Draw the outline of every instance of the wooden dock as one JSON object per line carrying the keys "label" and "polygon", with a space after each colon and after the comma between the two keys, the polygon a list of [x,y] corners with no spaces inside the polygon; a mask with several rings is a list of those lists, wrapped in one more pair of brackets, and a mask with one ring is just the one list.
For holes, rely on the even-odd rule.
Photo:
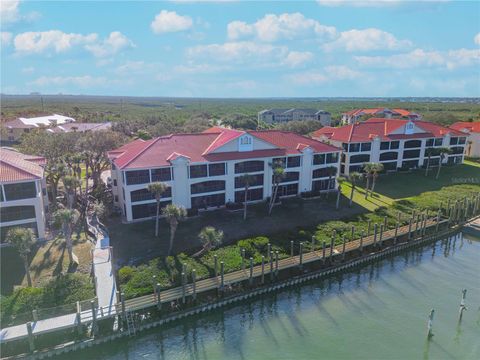
{"label": "wooden dock", "polygon": [[[31,323],[32,329],[30,337],[64,329],[71,328],[110,318],[124,312],[139,310],[159,305],[158,300],[160,300],[160,305],[174,301],[179,303],[185,297],[190,297],[194,295],[194,283],[187,283],[184,288],[182,286],[161,291],[160,295],[154,293],[152,288],[152,294],[130,299],[123,302],[118,302],[112,307],[110,303],[106,306],[94,307],[90,310],[85,310],[80,312],[37,321]],[[333,259],[367,247],[380,246],[382,242],[402,237],[409,233],[410,224],[393,229],[384,230],[380,239],[380,231],[375,235],[366,236],[362,240],[356,239],[333,247],[332,255]],[[278,260],[278,272],[313,262],[324,260],[321,244],[317,250]],[[0,344],[29,337],[27,323],[2,329],[0,333]],[[196,281],[195,286],[196,295],[202,293],[218,289],[221,290],[221,275]],[[223,279],[224,286],[250,280],[250,266],[246,264],[245,269],[224,274]],[[443,224],[447,224],[451,221],[446,219],[441,220],[436,217],[425,221],[425,229],[432,228],[437,228]],[[270,279],[270,271],[276,272],[276,262],[274,258],[271,270],[269,257],[266,257],[263,274],[266,279]],[[258,278],[262,276],[262,265],[255,265],[252,270],[252,278]],[[411,227],[412,239],[420,237],[420,231],[414,231],[418,228],[415,224]],[[328,246],[325,251],[325,261],[330,260],[330,249]]]}

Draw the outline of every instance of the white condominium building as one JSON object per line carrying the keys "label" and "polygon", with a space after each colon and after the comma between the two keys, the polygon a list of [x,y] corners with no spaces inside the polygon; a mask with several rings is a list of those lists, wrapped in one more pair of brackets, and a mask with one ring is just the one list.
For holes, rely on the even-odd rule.
{"label": "white condominium building", "polygon": [[209,209],[221,207],[229,203],[240,203],[244,201],[245,187],[242,176],[248,173],[252,178],[248,193],[248,201],[252,202],[264,200],[272,195],[272,163],[281,162],[285,169],[285,175],[278,190],[278,197],[294,196],[303,192],[318,192],[336,188],[335,175],[329,182],[329,170],[333,167],[338,171],[341,149],[312,139],[289,132],[277,131],[241,131],[217,127],[213,127],[203,133],[195,134],[175,134],[144,141],[140,139],[109,152],[112,166],[113,191],[115,204],[122,209],[124,220],[129,222],[155,217],[156,203],[154,197],[147,189],[148,183],[160,181],[169,185],[169,189],[162,197],[162,207],[171,202],[189,209]]}

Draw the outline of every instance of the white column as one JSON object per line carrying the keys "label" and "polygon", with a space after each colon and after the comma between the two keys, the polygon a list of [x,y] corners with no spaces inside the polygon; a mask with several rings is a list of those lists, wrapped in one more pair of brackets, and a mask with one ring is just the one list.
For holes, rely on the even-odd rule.
{"label": "white column", "polygon": [[188,173],[188,167],[189,161],[184,158],[180,157],[172,161],[174,177],[172,192],[172,203],[182,206],[186,208],[191,208],[191,203],[189,182]]}
{"label": "white column", "polygon": [[405,141],[399,141],[399,147],[397,151],[398,151],[397,166],[397,168],[400,168],[402,164],[403,160],[404,142]]}
{"label": "white column", "polygon": [[235,200],[235,182],[234,180],[236,175],[235,172],[235,166],[233,161],[230,161],[226,163],[226,178],[225,176],[226,184],[225,182],[226,190],[226,202],[234,202]]}
{"label": "white column", "polygon": [[300,171],[299,186],[299,192],[311,191],[312,187],[312,172],[313,156],[313,152],[311,148],[306,148],[303,152],[301,167]]}
{"label": "white column", "polygon": [[370,162],[374,162],[377,163],[379,162],[380,152],[380,147],[381,141],[379,137],[375,137],[371,143]]}
{"label": "white column", "polygon": [[271,196],[272,194],[272,178],[273,172],[270,163],[274,160],[270,159],[265,159],[264,164],[264,193],[263,195],[264,199]]}

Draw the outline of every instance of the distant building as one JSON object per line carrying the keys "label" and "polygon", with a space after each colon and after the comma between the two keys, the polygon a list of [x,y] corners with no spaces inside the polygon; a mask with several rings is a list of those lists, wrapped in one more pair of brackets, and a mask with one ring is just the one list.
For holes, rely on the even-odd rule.
{"label": "distant building", "polygon": [[47,132],[55,133],[76,132],[81,132],[81,133],[85,132],[94,131],[107,130],[111,129],[111,122],[105,123],[68,123],[52,128],[47,129]]}
{"label": "distant building", "polygon": [[467,144],[465,148],[465,155],[471,157],[480,157],[480,122],[457,122],[450,126],[451,130],[452,129],[463,132],[467,135]]}
{"label": "distant building", "polygon": [[[311,134],[314,139],[327,142],[333,145],[343,148],[340,165],[340,173],[347,175],[352,172],[361,172],[364,164],[369,162],[382,163],[386,171],[394,171],[401,169],[419,168],[426,165],[426,150],[430,148],[437,148],[448,147],[453,152],[444,159],[444,163],[452,165],[462,163],[466,144],[466,135],[462,132],[429,122],[399,119],[371,118],[363,122],[337,127],[324,127]],[[436,154],[430,160],[430,166],[438,166],[440,159]]]}
{"label": "distant building", "polygon": [[331,114],[328,112],[323,110],[307,109],[298,109],[294,108],[288,109],[282,109],[274,108],[261,111],[258,114],[258,121],[267,123],[271,124],[292,121],[311,120],[315,120],[319,121],[324,126],[331,126]]}
{"label": "distant building", "polygon": [[188,209],[212,209],[225,206],[228,202],[241,203],[245,201],[245,186],[243,175],[248,174],[252,176],[247,195],[247,202],[259,202],[273,195],[273,176],[272,163],[282,163],[285,169],[285,176],[282,180],[277,193],[278,198],[293,196],[309,191],[324,192],[337,188],[336,176],[330,179],[328,168],[333,166],[338,169],[341,149],[294,133],[276,130],[260,131],[243,131],[218,127],[213,127],[200,134],[175,134],[148,140],[138,139],[108,153],[112,168],[112,188],[115,205],[122,209],[124,220],[129,222],[150,219],[156,215],[156,203],[154,194],[148,192],[148,184],[158,181],[165,182],[170,188],[162,195],[161,207],[171,203],[183,206]]}
{"label": "distant building", "polygon": [[28,133],[33,129],[42,128],[46,128],[58,125],[75,122],[75,119],[63,115],[53,114],[53,115],[30,118],[25,118],[21,117],[15,120],[10,121],[4,124],[4,126],[7,130],[7,139],[4,140],[13,141],[17,141],[23,134]]}
{"label": "distant building", "polygon": [[40,240],[45,238],[45,214],[48,204],[48,200],[46,188],[46,183],[43,166],[46,164],[46,158],[22,154],[10,148],[0,148],[0,155],[0,227],[2,246],[8,229],[15,227],[25,227],[32,228]]}
{"label": "distant building", "polygon": [[341,124],[345,125],[349,125],[357,122],[362,116],[366,115],[370,115],[374,117],[393,118],[401,118],[413,120],[421,120],[421,115],[417,114],[404,109],[373,108],[369,109],[355,109],[342,114]]}

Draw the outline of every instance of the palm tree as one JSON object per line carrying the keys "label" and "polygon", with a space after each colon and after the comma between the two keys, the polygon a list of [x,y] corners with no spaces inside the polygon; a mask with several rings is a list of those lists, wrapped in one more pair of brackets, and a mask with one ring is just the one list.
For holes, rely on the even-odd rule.
{"label": "palm tree", "polygon": [[356,190],[356,185],[363,177],[363,175],[361,173],[357,172],[353,172],[349,174],[349,178],[351,183],[351,191],[349,205],[351,207],[353,203],[353,199],[355,188]]}
{"label": "palm tree", "polygon": [[244,205],[244,210],[243,219],[246,220],[247,216],[247,206],[248,192],[250,184],[253,182],[254,178],[249,174],[247,173],[242,176],[241,175],[241,180],[245,186]]}
{"label": "palm tree", "polygon": [[67,205],[68,209],[72,209],[74,204],[76,189],[80,184],[80,180],[77,177],[69,175],[67,175],[62,178],[62,181],[65,189],[67,200]]}
{"label": "palm tree", "polygon": [[72,236],[73,231],[73,227],[78,220],[79,216],[79,212],[74,209],[60,209],[54,212],[54,218],[57,223],[61,225],[63,233],[65,237],[66,245],[69,257],[70,264],[74,263],[73,249]]}
{"label": "palm tree", "polygon": [[372,195],[373,194],[376,182],[376,180],[378,177],[380,172],[382,172],[384,168],[383,164],[379,163],[375,163],[373,168],[372,179],[372,186],[370,190],[370,194]]}
{"label": "palm tree", "polygon": [[372,177],[373,172],[373,168],[375,164],[376,163],[366,163],[363,165],[363,169],[365,174],[366,180],[365,195],[365,199],[367,199],[370,185],[370,181]]}
{"label": "palm tree", "polygon": [[326,166],[326,171],[329,177],[328,179],[327,192],[327,199],[328,199],[330,192],[331,189],[330,188],[331,181],[333,176],[335,176],[337,172],[337,167],[333,166],[328,166],[327,168]]}
{"label": "palm tree", "polygon": [[159,223],[160,207],[160,203],[162,195],[166,192],[169,186],[165,183],[161,182],[154,182],[150,184],[149,184],[147,188],[150,193],[154,194],[156,202],[157,207],[156,208],[156,213],[155,232],[155,236],[158,237],[159,231]]}
{"label": "palm tree", "polygon": [[338,178],[337,198],[336,201],[336,209],[338,210],[340,205],[341,189],[342,184],[344,180],[343,178]]}
{"label": "palm tree", "polygon": [[434,156],[435,156],[436,151],[437,150],[433,148],[429,148],[425,150],[425,155],[427,155],[427,160],[425,172],[425,175],[427,178],[429,170],[430,166],[431,157]]}
{"label": "palm tree", "polygon": [[32,230],[28,228],[16,227],[9,230],[6,235],[6,242],[11,244],[19,253],[23,261],[27,279],[28,286],[32,288],[32,282],[28,260],[28,256],[31,251],[31,247],[35,241],[35,236]]}
{"label": "palm tree", "polygon": [[439,178],[440,172],[442,165],[443,160],[446,158],[447,154],[453,153],[451,152],[453,151],[449,148],[441,148],[437,150],[439,155],[440,155],[439,163],[437,171],[436,178],[437,179]]}
{"label": "palm tree", "polygon": [[272,210],[277,197],[279,185],[285,176],[285,171],[281,163],[274,163],[272,164],[273,172],[273,193],[270,199],[268,214],[271,215]]}
{"label": "palm tree", "polygon": [[213,226],[208,226],[203,228],[199,234],[199,239],[201,240],[203,247],[200,251],[193,255],[193,257],[197,257],[201,255],[207,251],[220,245],[223,240],[224,234],[222,230],[216,230]]}
{"label": "palm tree", "polygon": [[166,217],[167,222],[169,222],[170,226],[170,238],[169,247],[167,255],[168,257],[170,254],[173,246],[173,242],[178,225],[179,221],[186,217],[187,213],[185,207],[179,206],[173,204],[169,204],[162,210],[162,214]]}

